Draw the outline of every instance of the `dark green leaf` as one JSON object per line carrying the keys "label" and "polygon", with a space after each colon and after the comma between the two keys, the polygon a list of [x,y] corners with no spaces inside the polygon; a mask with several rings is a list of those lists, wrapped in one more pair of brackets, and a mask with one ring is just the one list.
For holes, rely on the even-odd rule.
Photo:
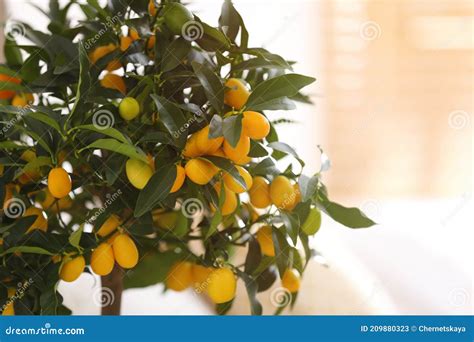
{"label": "dark green leaf", "polygon": [[217,138],[223,136],[223,122],[222,117],[217,114],[215,114],[212,118],[210,123],[209,132],[209,138]]}
{"label": "dark green leaf", "polygon": [[140,288],[153,285],[165,281],[169,271],[173,264],[181,258],[181,255],[171,251],[162,253],[151,251],[143,256],[140,260],[137,266],[125,273],[124,282],[124,289],[135,288]]}
{"label": "dark green leaf", "polygon": [[138,159],[145,162],[148,162],[146,155],[142,151],[138,150],[134,145],[126,144],[114,139],[99,139],[87,146],[79,150],[79,153],[87,149],[103,149],[108,150],[127,156],[131,158]]}
{"label": "dark green leaf", "polygon": [[265,158],[251,169],[252,176],[253,175],[260,175],[265,176],[269,174],[276,175],[280,174],[280,172],[271,158]]}
{"label": "dark green leaf", "polygon": [[216,156],[206,156],[202,158],[208,160],[216,166],[226,172],[237,182],[243,187],[246,188],[246,184],[244,180],[241,176],[237,169],[233,164],[232,162],[225,158]]}
{"label": "dark green leaf", "polygon": [[179,107],[172,102],[163,97],[152,94],[150,95],[156,104],[159,116],[165,126],[169,132],[175,140],[178,147],[184,147],[187,137],[187,127],[185,118],[183,113]]}
{"label": "dark green leaf", "polygon": [[195,62],[191,62],[192,66],[195,73],[203,87],[207,98],[216,111],[220,113],[222,109],[224,101],[224,86],[220,78],[210,69],[206,66],[202,64]]}
{"label": "dark green leaf", "polygon": [[337,203],[330,201],[322,192],[318,192],[318,203],[322,210],[328,214],[332,218],[336,221],[350,228],[366,228],[375,225],[376,223],[366,216],[362,211],[357,208],[348,208],[341,205]]}
{"label": "dark green leaf", "polygon": [[169,194],[177,175],[176,167],[174,165],[165,165],[158,169],[148,182],[144,189],[140,191],[134,212],[134,217],[139,217],[152,209]]}
{"label": "dark green leaf", "polygon": [[319,182],[319,175],[317,174],[311,177],[309,177],[304,175],[300,175],[299,180],[298,182],[301,194],[302,200],[304,202],[313,197],[317,190]]}
{"label": "dark green leaf", "polygon": [[242,131],[242,115],[230,115],[224,119],[222,127],[223,133],[225,139],[232,147],[236,147],[240,139]]}
{"label": "dark green leaf", "polygon": [[262,254],[259,243],[258,242],[255,238],[251,238],[248,243],[248,250],[245,262],[245,272],[248,274],[252,274],[261,262],[262,258]]}
{"label": "dark green leaf", "polygon": [[248,154],[249,157],[255,158],[259,158],[268,156],[268,152],[265,148],[264,145],[259,143],[259,142],[252,140],[251,139],[251,144],[249,153]]}
{"label": "dark green leaf", "polygon": [[239,277],[244,280],[244,281],[249,299],[251,308],[251,314],[254,315],[262,315],[262,306],[256,297],[258,289],[258,283],[252,277],[247,274],[236,269],[236,271]]}
{"label": "dark green leaf", "polygon": [[300,89],[314,82],[314,78],[296,74],[288,74],[275,77],[267,80],[259,84],[252,92],[247,102],[246,106],[250,109],[255,110],[255,106],[284,97],[292,96],[298,93]]}
{"label": "dark green leaf", "polygon": [[178,38],[171,43],[166,49],[163,57],[161,66],[162,72],[166,72],[172,70],[181,64],[183,60],[189,52],[191,48],[190,42],[182,38]]}
{"label": "dark green leaf", "polygon": [[68,122],[72,120],[73,123],[77,123],[75,117],[79,112],[84,104],[86,100],[87,92],[91,91],[92,87],[92,83],[90,77],[90,63],[87,52],[83,44],[78,44],[79,50],[79,62],[80,66],[79,73],[79,79],[75,99],[73,107],[70,114],[68,118]]}

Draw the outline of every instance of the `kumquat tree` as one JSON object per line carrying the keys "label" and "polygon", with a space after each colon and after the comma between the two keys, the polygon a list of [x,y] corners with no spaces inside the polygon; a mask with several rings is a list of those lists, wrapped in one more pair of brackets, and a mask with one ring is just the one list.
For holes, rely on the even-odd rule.
{"label": "kumquat tree", "polygon": [[[73,282],[84,272],[101,276],[102,288],[113,292],[116,302],[103,305],[102,314],[119,314],[121,290],[163,283],[167,291],[181,291],[190,288],[215,302],[217,314],[225,314],[235,299],[237,281],[245,284],[252,315],[263,314],[256,294],[267,290],[275,283],[286,290],[291,299],[276,309],[276,315],[295,302],[306,265],[313,255],[309,240],[320,229],[322,213],[350,228],[369,227],[375,223],[356,208],[347,208],[330,200],[321,175],[328,167],[328,162],[314,175],[303,175],[304,163],[292,147],[278,139],[277,127],[282,120],[268,120],[268,111],[293,111],[297,102],[312,103],[300,90],[316,80],[293,72],[293,63],[262,48],[248,47],[249,33],[231,1],[224,1],[217,27],[209,26],[178,1],[110,0],[106,2],[71,0],[63,7],[53,0],[43,14],[49,17],[48,33],[37,31],[27,23],[15,23],[11,31],[5,30],[5,63],[0,65],[0,221],[0,304],[3,315],[56,315],[71,314],[57,288],[59,281]],[[67,12],[76,6],[83,12],[83,19],[72,23]],[[246,251],[245,261],[237,263],[233,258],[238,250]],[[285,159],[292,161],[283,170],[280,166]],[[30,44],[18,43],[19,34]]]}

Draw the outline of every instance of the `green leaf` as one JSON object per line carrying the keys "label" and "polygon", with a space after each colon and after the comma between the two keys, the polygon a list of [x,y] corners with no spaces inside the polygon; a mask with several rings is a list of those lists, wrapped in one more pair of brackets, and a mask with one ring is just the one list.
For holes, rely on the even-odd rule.
{"label": "green leaf", "polygon": [[56,288],[52,287],[41,293],[40,296],[41,315],[57,315],[57,310],[62,301],[62,298],[58,292],[57,294]]}
{"label": "green leaf", "polygon": [[305,202],[309,199],[313,197],[317,190],[319,182],[319,174],[317,174],[311,177],[311,178],[305,175],[300,175],[298,182],[301,194],[302,201]]}
{"label": "green leaf", "polygon": [[11,230],[13,231],[11,232],[22,232],[21,236],[27,229],[31,227],[31,226],[35,221],[37,217],[38,216],[27,216],[25,217],[20,217],[17,219],[12,223],[8,225],[0,227],[0,234],[2,234]]}
{"label": "green leaf", "polygon": [[268,156],[268,152],[265,148],[264,145],[259,143],[259,142],[252,140],[251,139],[251,144],[249,153],[248,154],[249,157],[255,158],[259,158]]}
{"label": "green leaf", "polygon": [[39,247],[29,246],[16,246],[8,249],[2,253],[1,252],[0,257],[9,254],[19,252],[24,253],[39,254],[48,255],[52,255],[54,254],[44,249]]}
{"label": "green leaf", "polygon": [[214,214],[211,220],[211,222],[208,230],[205,236],[205,240],[206,240],[214,234],[217,230],[218,225],[222,222],[222,218],[223,218],[221,211],[221,209],[224,203],[225,199],[225,190],[223,186],[222,185],[220,192],[220,194],[218,194],[218,199],[219,201],[217,209]]}
{"label": "green leaf", "polygon": [[0,91],[8,90],[12,91],[21,92],[27,92],[27,90],[23,85],[12,82],[4,81],[0,81]]}
{"label": "green leaf", "polygon": [[68,240],[71,245],[76,248],[80,251],[84,250],[83,249],[80,245],[80,240],[82,236],[84,225],[81,225],[78,229],[73,232],[69,237]]}
{"label": "green leaf", "polygon": [[231,71],[237,72],[235,71],[251,70],[260,68],[279,69],[292,69],[286,62],[282,63],[279,61],[273,61],[267,60],[263,58],[251,58],[253,59],[246,60],[233,66]]}
{"label": "green leaf", "polygon": [[242,132],[242,115],[230,115],[223,120],[222,128],[224,137],[231,146],[235,148],[239,142]]}
{"label": "green leaf", "polygon": [[352,228],[365,228],[370,227],[376,224],[376,223],[366,216],[360,209],[356,208],[348,208],[341,205],[337,203],[330,201],[325,194],[320,191],[318,194],[318,204],[324,212],[326,212],[331,218],[347,227]]}
{"label": "green leaf", "polygon": [[216,156],[204,156],[202,158],[207,160],[214,164],[214,165],[228,173],[231,177],[243,187],[246,188],[246,184],[244,180],[241,176],[237,169],[233,164],[232,162],[225,158]]}
{"label": "green leaf", "polygon": [[300,89],[314,82],[314,78],[296,74],[288,74],[275,77],[262,82],[253,90],[247,102],[246,107],[255,110],[255,106],[284,97],[288,97],[297,94]]}
{"label": "green leaf", "polygon": [[293,101],[286,97],[282,97],[280,98],[274,99],[251,106],[254,111],[275,110],[292,110],[296,109],[296,106]]}
{"label": "green leaf", "polygon": [[235,42],[240,28],[241,36],[241,46],[246,48],[248,43],[248,33],[242,18],[238,12],[233,5],[231,0],[225,0],[222,7],[221,11],[221,15],[219,19],[219,25],[221,29],[232,42]]}
{"label": "green leaf", "polygon": [[297,160],[298,160],[302,167],[305,165],[304,161],[300,158],[295,150],[289,145],[285,143],[281,142],[273,142],[266,145],[269,147],[275,150],[292,156]]}
{"label": "green leaf", "polygon": [[23,60],[20,49],[19,49],[15,40],[7,38],[5,41],[4,46],[4,50],[5,58],[8,64],[9,65],[14,66],[18,66],[22,65],[23,61]]}
{"label": "green leaf", "polygon": [[179,260],[183,255],[170,251],[162,253],[150,251],[141,258],[137,266],[125,273],[124,282],[124,289],[147,287],[165,281],[169,271],[173,264]]}
{"label": "green leaf", "polygon": [[178,238],[182,238],[182,237],[186,236],[189,231],[190,224],[189,219],[189,218],[184,215],[183,210],[178,211],[178,217],[175,225],[173,229],[173,235]]}
{"label": "green leaf", "polygon": [[173,41],[166,49],[163,56],[161,66],[162,72],[166,72],[172,70],[181,64],[184,59],[188,54],[191,48],[191,43],[184,39],[180,37]]}
{"label": "green leaf", "polygon": [[260,175],[265,176],[269,174],[272,175],[276,175],[280,174],[280,172],[271,158],[265,158],[260,162],[256,165],[251,168],[251,171],[252,175]]}
{"label": "green leaf", "polygon": [[191,64],[194,71],[204,89],[204,91],[208,100],[217,112],[221,113],[224,101],[224,86],[220,78],[210,69],[206,66],[193,61]]}
{"label": "green leaf", "polygon": [[174,164],[161,166],[150,179],[144,189],[140,191],[134,211],[134,216],[139,217],[147,212],[152,210],[158,203],[166,198],[170,192],[171,189],[176,178],[177,172],[176,168]]}
{"label": "green leaf", "polygon": [[290,213],[288,213],[281,211],[280,215],[288,233],[288,234],[292,241],[294,245],[296,245],[299,232],[300,228],[300,224],[299,219]]}
{"label": "green leaf", "polygon": [[70,114],[67,120],[68,122],[74,119],[75,121],[75,116],[79,113],[86,100],[87,92],[92,89],[92,83],[90,77],[90,63],[87,52],[83,44],[79,42],[78,46],[79,64],[80,65],[79,72],[79,77],[77,89],[74,104]]}
{"label": "green leaf", "polygon": [[142,151],[138,150],[134,145],[126,144],[114,139],[99,139],[87,146],[79,150],[79,153],[87,149],[103,149],[108,150],[127,156],[131,158],[138,159],[145,162],[148,162],[146,155]]}
{"label": "green leaf", "polygon": [[202,38],[196,40],[196,41],[200,47],[207,51],[220,51],[229,49],[230,43],[228,39],[222,32],[215,28],[203,22],[196,16],[194,17],[199,21],[203,28],[203,34]]}
{"label": "green leaf", "polygon": [[262,260],[262,254],[260,246],[258,242],[255,238],[251,237],[249,240],[248,246],[248,250],[245,262],[245,273],[250,274],[252,274],[260,264]]}
{"label": "green leaf", "polygon": [[184,147],[187,137],[188,131],[184,114],[178,106],[172,102],[163,97],[158,96],[154,94],[149,95],[154,101],[157,107],[158,112],[161,120],[169,132],[173,137],[178,147]]}
{"label": "green leaf", "polygon": [[244,53],[256,56],[268,62],[273,63],[281,68],[288,69],[292,69],[291,65],[283,58],[280,55],[274,54],[263,48],[251,48],[243,50]]}
{"label": "green leaf", "polygon": [[215,114],[212,118],[210,123],[209,132],[209,138],[217,138],[223,136],[223,121],[222,117],[217,114]]}
{"label": "green leaf", "polygon": [[219,26],[221,29],[232,42],[234,42],[236,38],[240,28],[240,22],[238,14],[230,0],[225,0],[222,6],[221,10],[221,14],[219,20]]}
{"label": "green leaf", "polygon": [[277,266],[279,273],[280,279],[282,278],[285,271],[288,267],[288,264],[290,260],[289,255],[290,246],[287,241],[284,233],[278,228],[272,227],[272,237],[274,245],[275,251],[275,257]]}
{"label": "green leaf", "polygon": [[47,115],[42,113],[36,112],[29,112],[27,116],[34,119],[46,124],[54,129],[63,137],[63,133],[57,121],[56,121]]}
{"label": "green leaf", "polygon": [[118,140],[119,141],[128,144],[130,144],[130,140],[125,137],[123,133],[112,127],[102,128],[100,128],[95,125],[91,124],[92,125],[83,125],[72,128],[71,131],[78,130],[87,130],[102,134]]}
{"label": "green leaf", "polygon": [[26,164],[23,168],[23,171],[26,172],[33,170],[37,170],[39,167],[52,165],[52,161],[50,157],[44,156],[40,156],[36,158]]}
{"label": "green leaf", "polygon": [[258,290],[258,284],[255,279],[252,278],[252,277],[245,273],[237,269],[236,270],[236,271],[239,277],[244,281],[249,299],[251,308],[251,314],[254,315],[262,315],[262,306],[261,304],[256,297]]}

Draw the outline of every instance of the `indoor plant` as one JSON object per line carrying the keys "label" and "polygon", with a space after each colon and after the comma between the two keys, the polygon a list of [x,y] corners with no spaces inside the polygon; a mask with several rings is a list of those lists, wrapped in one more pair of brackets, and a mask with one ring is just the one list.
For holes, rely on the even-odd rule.
{"label": "indoor plant", "polygon": [[[74,281],[84,271],[101,275],[103,287],[114,294],[116,300],[103,307],[103,314],[119,314],[121,290],[164,282],[169,289],[179,291],[191,286],[212,298],[219,313],[225,313],[232,303],[237,279],[245,282],[253,314],[263,313],[255,294],[268,288],[276,281],[283,285],[293,303],[298,292],[300,277],[313,253],[307,239],[318,231],[321,221],[320,210],[350,228],[368,227],[374,223],[355,208],[346,208],[329,200],[321,175],[328,165],[311,177],[301,174],[304,164],[293,148],[278,139],[277,123],[268,121],[264,111],[294,109],[294,101],[311,102],[300,90],[313,82],[314,78],[292,73],[292,63],[264,49],[248,47],[248,34],[242,19],[229,0],[224,2],[218,29],[206,24],[179,2],[136,0],[125,5],[120,1],[109,1],[105,7],[92,0],[85,4],[70,3],[61,8],[56,0],[50,2],[48,33],[38,32],[25,23],[17,23],[20,30],[32,44],[19,46],[11,34],[5,45],[6,64],[0,66],[1,166],[0,198],[3,204],[0,278],[3,285],[0,295],[3,314],[65,314],[69,312],[56,289],[59,280]],[[71,6],[80,6],[86,18],[73,27],[66,16]],[[247,248],[245,264],[235,265],[231,259],[234,248]],[[291,157],[301,166],[278,169],[277,160]],[[198,250],[190,248],[191,241],[200,243]]]}

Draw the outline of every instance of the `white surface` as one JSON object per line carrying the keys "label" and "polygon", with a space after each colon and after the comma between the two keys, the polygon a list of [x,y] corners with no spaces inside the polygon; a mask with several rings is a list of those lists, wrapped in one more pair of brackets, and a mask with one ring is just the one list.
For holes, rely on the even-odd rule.
{"label": "white surface", "polygon": [[393,202],[373,201],[358,204],[381,225],[370,229],[353,231],[326,222],[318,235],[318,243],[326,249],[330,248],[333,240],[342,244],[369,269],[385,292],[386,290],[401,314],[473,314],[473,287],[474,253],[472,246],[474,240],[472,199],[462,196],[449,200],[428,200]]}

